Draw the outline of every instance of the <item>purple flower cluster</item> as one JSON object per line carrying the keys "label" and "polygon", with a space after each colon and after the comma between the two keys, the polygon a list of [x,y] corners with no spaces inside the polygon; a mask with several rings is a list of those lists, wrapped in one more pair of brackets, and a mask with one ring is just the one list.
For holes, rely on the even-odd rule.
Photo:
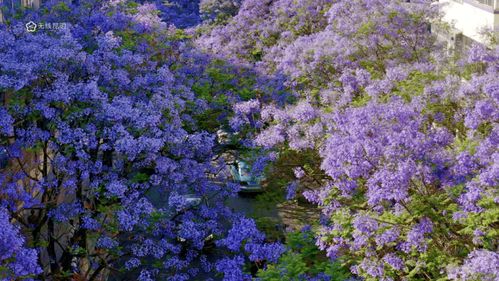
{"label": "purple flower cluster", "polygon": [[28,249],[25,245],[25,240],[21,235],[18,227],[12,224],[11,224],[9,215],[5,209],[0,208],[0,227],[2,230],[0,233],[0,265],[3,269],[0,278],[4,278],[8,280],[16,278],[28,278],[32,275],[40,274],[43,271],[38,263],[38,252],[34,249]]}
{"label": "purple flower cluster", "polygon": [[[199,16],[197,1],[177,1],[171,6],[159,1],[155,4],[130,1],[103,1],[83,0],[70,3],[58,1],[43,1],[44,8],[0,26],[0,89],[10,94],[0,110],[0,126],[1,144],[12,158],[13,169],[2,170],[0,196],[1,216],[0,224],[7,230],[0,247],[0,267],[8,268],[15,279],[32,277],[39,274],[38,279],[46,279],[62,272],[78,271],[83,264],[89,264],[89,275],[100,276],[107,267],[125,267],[136,280],[190,280],[199,275],[200,270],[217,268],[230,280],[243,280],[242,268],[250,259],[275,261],[283,250],[279,244],[265,244],[265,235],[257,229],[254,221],[239,217],[224,205],[226,195],[235,193],[207,176],[213,169],[215,137],[210,127],[203,124],[204,114],[216,110],[206,97],[200,97],[194,89],[197,82],[211,79],[208,69],[212,59],[194,49],[185,31],[168,25],[187,26],[191,16]],[[25,32],[23,21],[67,22],[67,29],[32,33]],[[226,111],[233,109],[247,122],[254,122],[260,102],[251,99],[244,105],[227,105]],[[219,262],[205,257],[204,252],[212,239],[223,254]],[[23,236],[19,233],[28,233],[34,245],[48,244],[38,252],[34,249],[25,249]],[[260,174],[271,157],[267,155],[260,160]],[[10,224],[9,214],[15,215],[20,229]],[[194,205],[186,198],[186,194],[203,200]],[[44,270],[38,268],[38,253]],[[180,17],[175,11],[186,12]]]}
{"label": "purple flower cluster", "polygon": [[485,250],[475,250],[469,254],[462,265],[458,266],[450,267],[448,273],[448,278],[451,280],[475,280],[477,279],[487,281],[493,281],[499,279],[499,253]]}
{"label": "purple flower cluster", "polygon": [[215,266],[217,271],[224,273],[223,281],[242,281],[251,280],[251,275],[244,273],[241,269],[242,265],[244,265],[244,258],[241,256],[237,256],[231,259],[227,258],[223,259],[217,262]]}

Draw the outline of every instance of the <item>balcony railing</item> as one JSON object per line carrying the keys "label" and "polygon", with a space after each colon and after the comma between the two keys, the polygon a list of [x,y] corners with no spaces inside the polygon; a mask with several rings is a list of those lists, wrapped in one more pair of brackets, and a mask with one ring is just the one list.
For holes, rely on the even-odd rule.
{"label": "balcony railing", "polygon": [[496,0],[474,0],[477,2],[481,4],[483,4],[489,6],[494,7],[495,1]]}
{"label": "balcony railing", "polygon": [[494,4],[494,1],[492,0],[474,0],[481,4],[487,5],[488,6],[492,6],[493,8]]}
{"label": "balcony railing", "polygon": [[495,10],[499,10],[499,0],[472,0],[475,2],[479,4],[484,5],[490,7]]}

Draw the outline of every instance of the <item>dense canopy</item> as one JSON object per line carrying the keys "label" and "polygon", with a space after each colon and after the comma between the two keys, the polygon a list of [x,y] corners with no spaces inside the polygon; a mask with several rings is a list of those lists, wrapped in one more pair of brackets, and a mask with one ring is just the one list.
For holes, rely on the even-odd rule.
{"label": "dense canopy", "polygon": [[[450,52],[431,30],[449,28],[441,20],[441,4],[428,0],[205,0],[199,1],[60,1],[42,1],[40,9],[30,9],[4,0],[2,11],[5,20],[0,25],[0,222],[0,280],[224,280],[228,281],[327,280],[499,280],[499,48],[494,37],[489,45],[473,44],[464,52]],[[275,226],[249,211],[243,212],[231,203],[256,185],[263,193],[247,200],[274,207],[295,203],[317,213],[299,225]],[[34,33],[25,28],[29,21],[37,25]]]}

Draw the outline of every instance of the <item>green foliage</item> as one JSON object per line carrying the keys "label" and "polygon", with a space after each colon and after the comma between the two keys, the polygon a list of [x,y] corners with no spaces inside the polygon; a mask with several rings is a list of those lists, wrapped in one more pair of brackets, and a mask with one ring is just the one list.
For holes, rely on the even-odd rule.
{"label": "green foliage", "polygon": [[238,69],[229,65],[222,60],[213,60],[204,71],[203,77],[193,84],[192,89],[195,94],[206,101],[211,105],[210,108],[201,113],[192,112],[200,128],[212,132],[216,131],[221,126],[226,126],[228,123],[226,113],[231,111],[232,105],[228,98],[229,95],[238,97],[242,100],[249,100],[255,98],[257,94],[253,89],[255,82],[255,78],[253,74],[249,73],[244,69]]}
{"label": "green foliage", "polygon": [[174,33],[169,36],[169,39],[173,41],[178,41],[182,40],[191,39],[192,37],[192,36],[187,34],[183,29],[176,29]]}
{"label": "green foliage", "polygon": [[251,51],[251,55],[254,61],[261,61],[263,54],[263,52],[261,48],[256,48]]}
{"label": "green foliage", "polygon": [[349,270],[343,266],[341,260],[332,261],[327,258],[323,252],[319,250],[315,244],[314,233],[310,230],[304,230],[296,232],[290,233],[286,236],[288,251],[280,258],[278,263],[269,265],[265,270],[260,270],[257,275],[263,281],[286,281],[305,280],[306,277],[312,277],[322,273],[330,276],[332,281],[341,281],[350,278]]}
{"label": "green foliage", "polygon": [[280,265],[272,265],[268,266],[267,270],[261,271],[258,275],[259,278],[264,281],[295,280],[299,280],[299,276],[305,272],[307,268],[305,263],[300,255],[287,253],[280,259]]}
{"label": "green foliage", "polygon": [[397,83],[396,88],[393,93],[400,96],[405,99],[403,100],[410,101],[413,96],[418,96],[422,94],[426,86],[440,78],[436,73],[432,72],[423,72],[415,71],[410,73],[408,77],[404,80]]}
{"label": "green foliage", "polygon": [[356,95],[353,99],[351,105],[354,107],[360,107],[364,106],[371,100],[371,96],[370,96],[366,94],[361,94],[363,95]]}
{"label": "green foliage", "polygon": [[131,1],[129,1],[128,3],[127,1],[126,7],[127,5],[127,10],[130,14],[134,15],[132,14],[137,14],[138,12],[138,10],[139,4],[135,2]]}
{"label": "green foliage", "polygon": [[460,234],[469,236],[473,235],[474,231],[478,229],[483,231],[484,235],[479,238],[479,242],[487,248],[495,248],[499,239],[499,228],[493,226],[499,225],[499,206],[494,202],[493,198],[485,197],[480,200],[478,205],[483,208],[483,211],[479,213],[469,213],[463,221],[463,224],[466,226],[460,232]]}
{"label": "green foliage", "polygon": [[65,2],[61,1],[52,7],[52,13],[57,13],[55,14],[63,13],[67,13],[71,12],[71,10],[67,4]]}
{"label": "green foliage", "polygon": [[473,75],[478,73],[482,73],[485,71],[486,67],[487,66],[483,63],[475,63],[471,64],[466,64],[463,68],[461,75],[464,79],[469,80],[471,79]]}
{"label": "green foliage", "polygon": [[131,30],[126,30],[124,31],[116,32],[116,36],[117,35],[121,37],[121,48],[127,50],[133,50],[136,48],[137,44],[137,33]]}
{"label": "green foliage", "polygon": [[78,256],[87,254],[87,250],[83,248],[78,246],[79,247],[71,248],[70,250],[73,255]]}
{"label": "green foliage", "polygon": [[358,29],[357,34],[359,36],[366,36],[374,32],[376,27],[374,22],[366,22]]}
{"label": "green foliage", "polygon": [[[279,241],[284,240],[284,235],[281,229],[277,228],[276,226],[280,225],[280,223],[279,219],[273,217],[259,216],[255,216],[253,217],[257,225],[258,229],[264,232],[266,236],[267,239],[271,241]],[[257,207],[257,209],[261,209],[259,208]]]}
{"label": "green foliage", "polygon": [[131,180],[132,182],[137,183],[144,183],[148,181],[150,177],[148,174],[142,173],[136,173]]}

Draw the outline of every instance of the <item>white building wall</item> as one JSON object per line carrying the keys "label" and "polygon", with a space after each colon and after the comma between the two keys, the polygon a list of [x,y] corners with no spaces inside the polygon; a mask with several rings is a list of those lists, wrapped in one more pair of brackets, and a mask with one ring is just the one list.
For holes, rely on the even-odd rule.
{"label": "white building wall", "polygon": [[40,7],[40,0],[21,0],[21,4],[25,7],[37,9]]}
{"label": "white building wall", "polygon": [[447,22],[460,31],[466,36],[480,43],[486,43],[485,37],[480,32],[486,28],[486,29],[498,31],[499,25],[499,0],[494,0],[494,6],[488,6],[477,2],[479,1],[467,0],[462,1],[450,0],[440,0],[439,2],[443,4],[442,9],[444,15],[443,20]]}

